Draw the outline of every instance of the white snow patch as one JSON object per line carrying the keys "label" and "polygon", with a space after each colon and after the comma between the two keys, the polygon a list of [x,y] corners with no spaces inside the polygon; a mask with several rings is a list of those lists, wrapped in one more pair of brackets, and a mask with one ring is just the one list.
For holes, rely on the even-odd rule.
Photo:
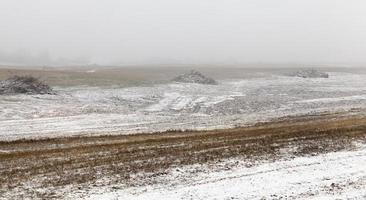
{"label": "white snow patch", "polygon": [[366,199],[366,170],[364,166],[366,165],[366,148],[365,144],[361,149],[354,151],[337,152],[311,157],[298,157],[292,160],[280,161],[247,168],[248,167],[241,167],[233,170],[217,172],[213,172],[209,174],[201,174],[201,179],[195,176],[193,182],[181,182],[181,184],[173,186],[161,185],[155,185],[136,188],[131,188],[100,194],[91,195],[88,199],[130,199],[149,200],[195,199],[199,200],[220,199],[277,199],[281,198],[290,199],[357,199]]}
{"label": "white snow patch", "polygon": [[306,100],[296,101],[296,103],[312,103],[325,102],[323,103],[332,102],[344,101],[361,100],[366,100],[366,95],[356,95],[352,96],[339,97],[331,98],[324,98],[314,99]]}

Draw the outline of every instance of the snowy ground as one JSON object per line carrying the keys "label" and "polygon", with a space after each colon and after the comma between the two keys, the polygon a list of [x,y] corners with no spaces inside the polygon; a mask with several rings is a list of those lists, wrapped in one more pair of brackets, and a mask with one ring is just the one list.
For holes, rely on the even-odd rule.
{"label": "snowy ground", "polygon": [[181,84],[177,83],[153,85],[149,87],[107,88],[90,87],[56,88],[58,95],[39,95],[31,96],[21,95],[0,97],[0,140],[10,140],[19,138],[46,137],[66,135],[110,133],[125,133],[161,131],[169,129],[204,129],[225,128],[250,124],[260,121],[265,121],[283,116],[315,112],[344,110],[366,107],[366,74],[358,74],[335,72],[330,74],[330,79],[306,79],[293,77],[269,75],[259,78],[236,80],[219,80],[220,85]]}
{"label": "snowy ground", "polygon": [[[290,117],[267,123],[260,123],[254,126],[210,131],[172,131],[163,133],[88,137],[65,137],[42,140],[23,140],[0,142],[0,199],[164,199],[294,199],[332,199],[337,198],[365,199],[366,191],[366,172],[365,168],[366,154],[366,120],[364,109],[353,112],[311,115],[296,117]],[[353,106],[363,102],[361,94],[344,96],[340,98],[323,98],[296,100],[317,105],[334,105],[335,106],[348,105]],[[214,119],[221,115],[212,115]],[[73,131],[77,127],[70,127]],[[216,103],[213,108],[218,108]]]}
{"label": "snowy ground", "polygon": [[[117,190],[100,194],[95,194],[87,197],[94,200],[101,199],[141,199],[139,200],[188,199],[204,200],[213,199],[366,199],[366,147],[364,144],[352,151],[346,151],[336,152],[308,157],[298,157],[288,160],[281,160],[274,162],[266,162],[256,166],[250,167],[246,167],[247,163],[240,161],[227,160],[231,163],[235,162],[239,163],[236,168],[217,172],[194,174],[190,180],[186,180],[177,185],[156,185]],[[179,179],[179,173],[185,173],[189,167],[173,169],[177,172],[171,176],[170,180]],[[104,190],[98,189],[99,193]],[[202,169],[203,165],[198,167]]]}

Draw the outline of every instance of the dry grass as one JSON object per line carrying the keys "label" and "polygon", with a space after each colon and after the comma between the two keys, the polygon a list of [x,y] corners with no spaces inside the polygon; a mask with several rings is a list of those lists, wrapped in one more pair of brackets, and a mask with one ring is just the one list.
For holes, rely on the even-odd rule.
{"label": "dry grass", "polygon": [[[244,79],[256,77],[261,77],[265,74],[276,74],[281,75],[296,71],[296,67],[301,69],[304,65],[284,64],[248,64],[244,65],[242,64],[238,66],[221,66],[207,65],[167,66],[126,66],[122,67],[92,66],[80,66],[58,67],[42,67],[28,66],[24,67],[6,66],[0,66],[0,80],[3,80],[11,76],[18,75],[29,75],[40,78],[52,86],[75,86],[79,85],[102,86],[118,85],[123,86],[129,86],[164,82],[168,81],[177,76],[192,69],[198,70],[204,74],[217,80],[224,79],[233,79],[237,78]],[[360,73],[366,73],[365,68],[352,68],[322,67],[323,71],[333,71]],[[94,70],[96,71],[93,73],[87,73],[89,72]]]}
{"label": "dry grass", "polygon": [[[336,119],[327,115],[315,120],[306,118],[259,124],[253,127],[211,131],[168,132],[152,134],[142,134],[123,136],[105,136],[62,138],[38,140],[23,140],[8,142],[0,142],[0,160],[0,196],[9,194],[43,198],[58,197],[55,193],[50,192],[42,193],[37,193],[37,188],[52,188],[65,187],[71,185],[95,185],[96,181],[104,177],[116,177],[112,181],[129,185],[146,183],[146,177],[142,180],[131,179],[132,175],[142,173],[149,174],[153,177],[163,173],[171,167],[199,163],[216,162],[222,159],[233,157],[240,157],[244,159],[277,159],[279,155],[279,149],[296,146],[298,151],[293,152],[293,156],[336,151],[352,147],[352,142],[356,140],[365,140],[366,132],[366,117],[353,117]],[[29,182],[33,183],[33,187],[27,190],[23,184]],[[15,193],[18,189],[22,193]]]}

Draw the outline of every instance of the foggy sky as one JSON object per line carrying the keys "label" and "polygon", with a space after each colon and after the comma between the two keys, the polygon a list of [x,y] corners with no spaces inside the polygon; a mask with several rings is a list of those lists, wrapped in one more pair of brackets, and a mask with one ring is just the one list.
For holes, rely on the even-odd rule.
{"label": "foggy sky", "polygon": [[85,64],[89,63],[110,64],[188,63],[225,63],[230,64],[250,62],[273,62],[366,63],[366,1],[362,0],[102,0],[0,0],[0,63],[45,64]]}

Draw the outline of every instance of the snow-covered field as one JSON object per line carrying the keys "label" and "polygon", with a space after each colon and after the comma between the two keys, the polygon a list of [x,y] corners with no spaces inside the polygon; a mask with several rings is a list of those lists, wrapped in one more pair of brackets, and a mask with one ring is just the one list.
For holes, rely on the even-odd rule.
{"label": "snow-covered field", "polygon": [[[8,198],[113,199],[196,199],[200,200],[213,199],[366,199],[366,144],[365,140],[366,74],[331,72],[329,78],[302,78],[267,74],[256,78],[218,80],[219,85],[207,85],[183,83],[169,83],[135,87],[95,87],[87,86],[56,88],[57,95],[17,95],[0,97],[0,140],[13,140],[21,138],[56,137],[60,136],[102,134],[123,134],[115,137],[107,136],[2,142],[0,147],[2,184],[0,188],[0,198]],[[302,115],[309,115],[252,127],[208,132],[176,132],[136,135],[123,135],[140,132],[147,133],[172,129],[212,129],[251,125],[257,122],[274,120],[280,117]],[[323,115],[311,116],[322,112],[335,114]],[[354,114],[353,118],[345,115]]]}
{"label": "snow-covered field", "polygon": [[[352,151],[347,151],[335,152],[308,157],[298,157],[288,160],[281,160],[273,162],[265,162],[256,166],[250,167],[246,167],[246,163],[239,160],[228,160],[227,162],[231,163],[235,162],[239,164],[233,169],[207,173],[196,174],[192,175],[191,179],[186,179],[178,184],[173,185],[165,184],[140,187],[116,190],[112,192],[104,192],[99,188],[98,194],[91,195],[87,198],[95,200],[100,199],[138,199],[143,200],[194,199],[198,200],[219,199],[366,199],[366,147],[364,144],[357,149]],[[179,175],[189,170],[182,168],[178,168],[168,180],[179,180]],[[202,170],[203,166],[195,166]]]}
{"label": "snow-covered field", "polygon": [[[94,190],[94,194],[89,196],[88,199],[138,199],[143,200],[147,199],[151,200],[170,199],[239,199],[366,199],[366,170],[364,166],[366,165],[366,146],[363,145],[356,150],[337,152],[308,157],[299,157],[288,160],[281,160],[274,162],[266,162],[253,167],[244,167],[248,164],[239,160],[228,160],[229,163],[237,163],[235,168],[228,170],[223,170],[215,172],[196,174],[191,178],[172,185],[166,184],[122,189],[106,192],[102,189]],[[179,180],[180,175],[186,171],[192,171],[192,167],[172,169],[176,171],[169,179],[174,180]],[[197,168],[203,168],[203,166],[194,166]]]}
{"label": "snow-covered field", "polygon": [[260,78],[228,80],[219,80],[219,85],[209,85],[174,83],[153,85],[148,87],[129,87],[125,88],[111,87],[107,88],[87,87],[55,88],[59,95],[32,95],[0,96],[0,140],[10,140],[20,138],[47,137],[69,135],[128,133],[161,131],[169,129],[203,129],[226,128],[252,124],[259,121],[266,121],[283,116],[329,111],[333,112],[366,107],[366,74],[358,74],[335,72],[327,79],[308,79],[293,77],[269,75]]}

